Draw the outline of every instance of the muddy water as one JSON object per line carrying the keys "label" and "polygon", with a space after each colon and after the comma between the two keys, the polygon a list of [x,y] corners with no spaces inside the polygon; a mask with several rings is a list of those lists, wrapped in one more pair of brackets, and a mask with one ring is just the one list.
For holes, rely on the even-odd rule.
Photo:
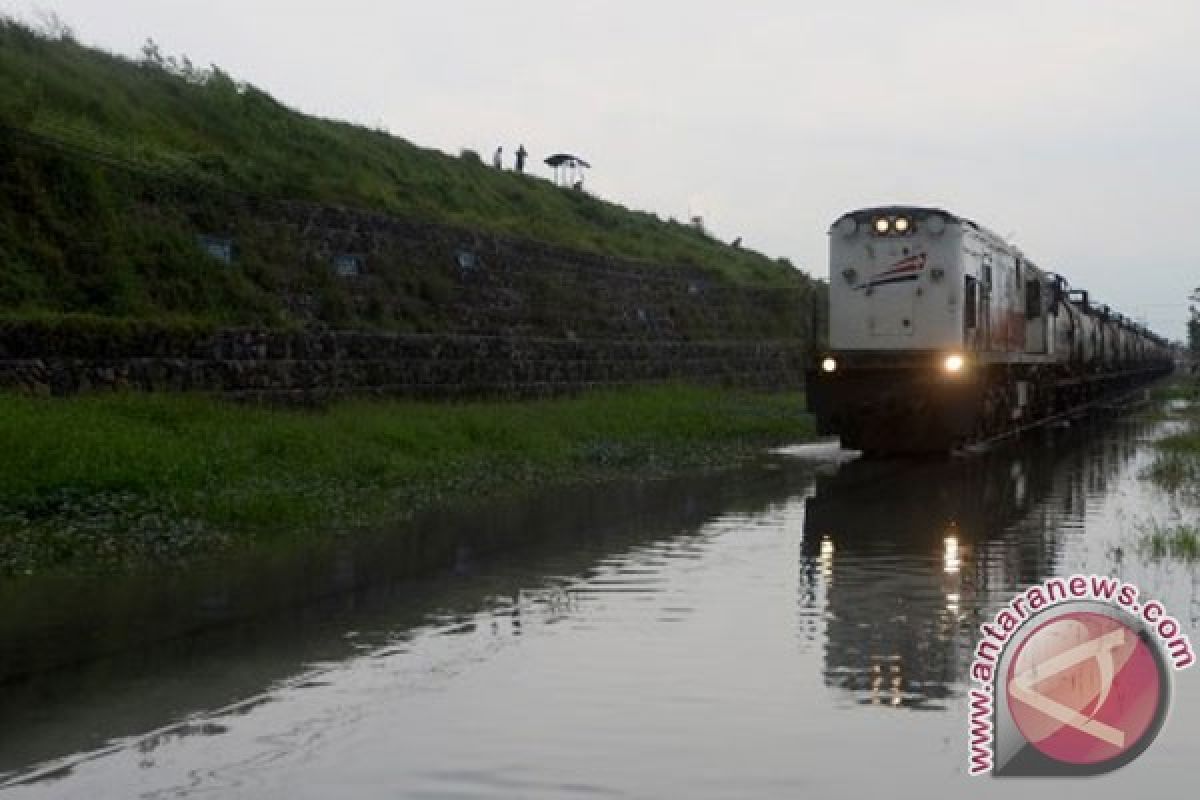
{"label": "muddy water", "polygon": [[[826,445],[792,448],[735,473],[652,484],[576,490],[434,524],[425,532],[437,539],[472,528],[476,535],[455,545],[438,577],[416,581],[403,573],[412,556],[391,535],[224,569],[199,583],[139,584],[128,581],[53,588],[64,598],[46,619],[0,607],[7,642],[37,651],[5,654],[10,675],[0,689],[0,794],[6,797],[677,797],[698,798],[1000,795],[1061,796],[1065,784],[966,778],[964,682],[975,629],[1018,588],[1056,574],[1084,571],[1118,573],[1164,601],[1195,639],[1200,613],[1200,580],[1187,565],[1143,559],[1135,544],[1141,526],[1191,513],[1138,475],[1150,458],[1147,442],[1169,425],[1128,418],[1050,432],[993,451],[944,461],[860,463]],[[1157,742],[1134,765],[1080,787],[1102,796],[1190,790],[1200,721],[1200,676],[1178,674],[1171,716]],[[90,630],[175,629],[175,637],[84,635],[70,620],[87,619]],[[527,542],[499,556],[481,556],[479,542]]]}

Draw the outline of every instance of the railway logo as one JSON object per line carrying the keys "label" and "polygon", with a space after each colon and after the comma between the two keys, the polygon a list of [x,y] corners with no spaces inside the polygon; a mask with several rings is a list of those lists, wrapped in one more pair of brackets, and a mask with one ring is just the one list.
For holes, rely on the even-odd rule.
{"label": "railway logo", "polygon": [[1105,774],[1133,761],[1151,745],[1164,724],[1170,702],[1171,671],[1189,667],[1195,661],[1188,638],[1181,634],[1179,623],[1156,602],[1138,603],[1138,588],[1110,577],[1079,575],[1049,580],[1020,594],[989,623],[980,627],[982,635],[972,662],[969,721],[969,771],[971,775],[1022,776],[1077,776]]}
{"label": "railway logo", "polygon": [[919,274],[924,268],[928,258],[926,253],[920,253],[900,260],[884,271],[876,275],[868,281],[856,287],[855,290],[864,290],[883,285],[914,281],[918,280]]}

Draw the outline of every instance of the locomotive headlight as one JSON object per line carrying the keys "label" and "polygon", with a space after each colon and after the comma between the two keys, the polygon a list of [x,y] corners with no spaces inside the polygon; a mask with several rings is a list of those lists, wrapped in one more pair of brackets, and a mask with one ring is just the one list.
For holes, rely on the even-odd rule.
{"label": "locomotive headlight", "polygon": [[891,224],[888,218],[884,217],[879,217],[873,223],[875,231],[879,234],[886,234],[889,230]]}
{"label": "locomotive headlight", "polygon": [[904,217],[898,217],[894,222],[894,226],[897,233],[905,233],[909,230],[910,222],[908,218]]}
{"label": "locomotive headlight", "polygon": [[831,357],[827,357],[821,361],[821,368],[824,373],[832,373],[836,371],[838,366],[837,361]]}
{"label": "locomotive headlight", "polygon": [[943,363],[944,370],[949,373],[960,373],[965,365],[965,360],[963,356],[958,354],[953,354],[946,357]]}

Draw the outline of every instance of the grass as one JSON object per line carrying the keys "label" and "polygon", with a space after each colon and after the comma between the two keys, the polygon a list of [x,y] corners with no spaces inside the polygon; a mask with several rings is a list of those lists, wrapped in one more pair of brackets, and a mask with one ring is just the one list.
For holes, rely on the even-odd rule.
{"label": "grass", "polygon": [[1166,526],[1154,521],[1143,534],[1139,542],[1139,551],[1154,559],[1174,559],[1190,562],[1200,561],[1200,526],[1185,524]]}
{"label": "grass", "polygon": [[1175,378],[1158,385],[1151,390],[1150,395],[1152,400],[1168,402],[1178,400],[1191,401],[1200,399],[1200,384],[1193,379],[1181,378]]}
{"label": "grass", "polygon": [[1200,465],[1195,457],[1188,456],[1173,452],[1160,453],[1143,473],[1142,477],[1152,481],[1159,486],[1169,491],[1174,491],[1191,486],[1195,483]]}
{"label": "grass", "polygon": [[1169,491],[1187,490],[1194,491],[1198,490],[1197,481],[1200,476],[1200,428],[1196,427],[1200,419],[1200,382],[1190,376],[1176,378],[1158,385],[1151,390],[1152,409],[1146,413],[1152,420],[1186,422],[1186,427],[1181,431],[1159,439],[1155,443],[1158,453],[1155,459],[1142,473],[1142,477]]}
{"label": "grass", "polygon": [[[0,217],[0,308],[24,312],[53,311],[143,317],[159,313],[188,314],[221,322],[271,323],[281,315],[271,287],[273,263],[293,261],[267,231],[239,236],[239,268],[217,271],[195,244],[196,220],[171,206],[169,185],[181,186],[192,199],[205,196],[200,188],[256,194],[373,209],[415,219],[540,240],[577,249],[667,265],[692,265],[736,286],[802,287],[809,281],[787,262],[724,244],[698,229],[539,180],[489,168],[471,153],[456,157],[421,147],[381,131],[301,114],[215,67],[201,70],[151,51],[137,61],[82,46],[64,32],[40,33],[13,21],[0,19],[0,127]],[[62,143],[51,149],[18,146],[22,136]],[[156,213],[145,213],[145,194],[159,195]],[[167,181],[150,190],[137,174]]]}
{"label": "grass", "polygon": [[[1179,376],[1158,385],[1151,392],[1151,398],[1158,409],[1157,418],[1164,420],[1182,421],[1187,424],[1184,430],[1158,440],[1155,444],[1159,452],[1142,476],[1169,492],[1182,492],[1193,501],[1200,493],[1200,427],[1200,382],[1193,376]],[[1138,546],[1141,553],[1154,559],[1174,559],[1189,562],[1200,560],[1200,526],[1184,523],[1166,525],[1157,521],[1152,521],[1143,527]]]}
{"label": "grass", "polygon": [[1186,375],[1177,375],[1158,383],[1150,390],[1149,395],[1151,402],[1159,404],[1172,404],[1181,401],[1190,404],[1200,401],[1200,382],[1194,376]]}
{"label": "grass", "polygon": [[449,405],[399,401],[347,402],[319,412],[253,408],[194,396],[120,395],[54,400],[0,394],[0,573],[16,574],[50,570],[99,571],[186,562],[257,541],[292,538],[391,522],[422,508],[563,483],[725,465],[769,445],[807,438],[813,430],[797,396],[671,386],[540,401]]}
{"label": "grass", "polygon": [[1181,459],[1195,459],[1200,458],[1200,431],[1190,430],[1163,438],[1157,442],[1157,446],[1162,449],[1167,457]]}

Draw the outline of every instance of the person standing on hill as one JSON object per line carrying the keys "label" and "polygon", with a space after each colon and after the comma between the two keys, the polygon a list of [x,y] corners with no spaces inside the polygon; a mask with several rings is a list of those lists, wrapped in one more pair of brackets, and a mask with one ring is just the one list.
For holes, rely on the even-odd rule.
{"label": "person standing on hill", "polygon": [[503,165],[503,150],[502,146],[498,146],[495,151],[493,157],[493,166],[498,169],[502,169]]}
{"label": "person standing on hill", "polygon": [[516,153],[516,160],[515,164],[517,173],[524,173],[525,164],[528,154],[522,143]]}

